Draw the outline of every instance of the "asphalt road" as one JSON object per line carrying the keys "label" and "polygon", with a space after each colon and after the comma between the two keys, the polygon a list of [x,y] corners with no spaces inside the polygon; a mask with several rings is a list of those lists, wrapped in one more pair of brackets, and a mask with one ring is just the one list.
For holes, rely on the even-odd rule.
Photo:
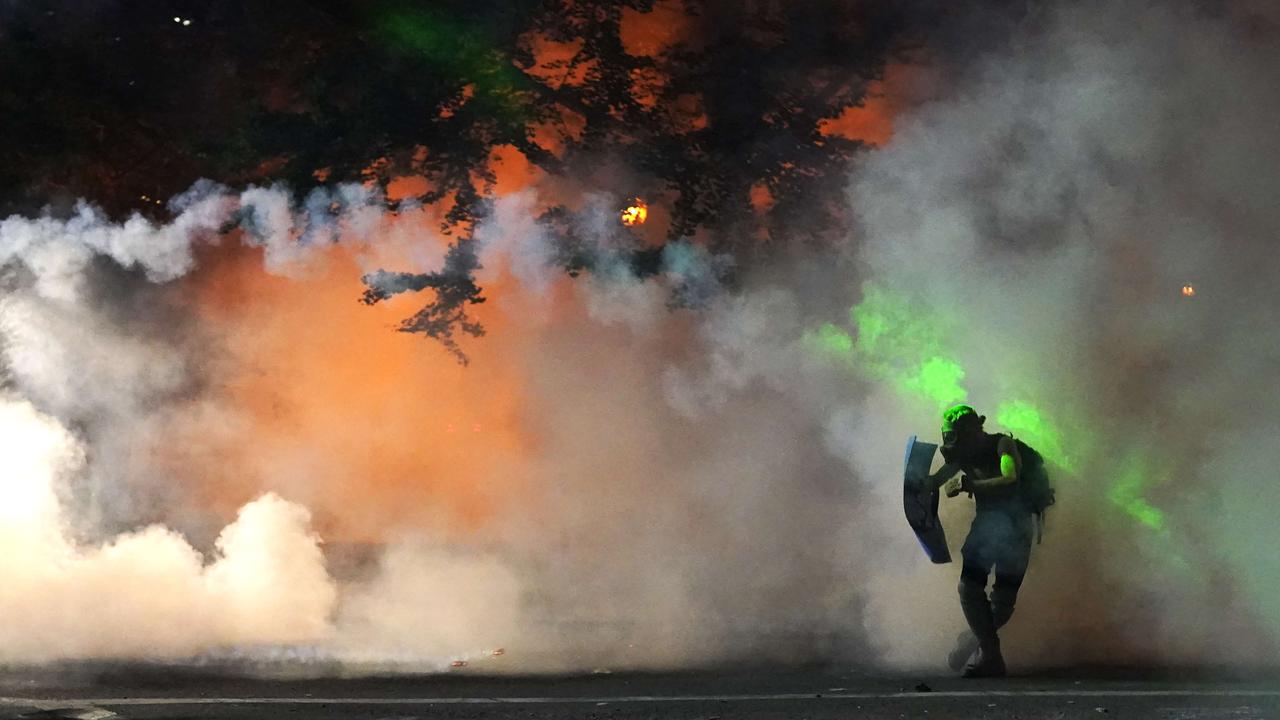
{"label": "asphalt road", "polygon": [[1280,718],[1280,674],[1256,673],[1247,678],[1195,673],[1139,673],[1108,668],[1054,672],[990,681],[966,681],[951,677],[891,675],[837,668],[761,668],[688,673],[503,678],[457,674],[340,678],[251,677],[242,672],[163,666],[81,665],[39,669],[9,669],[0,674],[0,718],[245,718],[347,718],[377,720],[420,718],[620,719],[641,718],[705,719],[844,718],[900,719],[1021,718],[1033,719],[1106,718],[1179,720]]}

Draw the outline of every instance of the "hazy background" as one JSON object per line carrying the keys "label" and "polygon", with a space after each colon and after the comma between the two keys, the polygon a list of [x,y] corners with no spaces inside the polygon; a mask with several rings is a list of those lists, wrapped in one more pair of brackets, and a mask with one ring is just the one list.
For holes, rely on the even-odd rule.
{"label": "hazy background", "polygon": [[[629,199],[559,175],[500,179],[494,208],[474,232],[488,302],[475,308],[488,334],[463,342],[470,364],[395,326],[415,309],[412,295],[361,306],[362,274],[387,267],[428,274],[443,267],[448,244],[433,206],[388,206],[377,187],[197,186],[167,202],[171,218],[114,220],[91,205],[0,220],[4,371],[0,464],[0,661],[98,657],[268,656],[281,645],[364,667],[440,669],[461,658],[496,671],[685,666],[735,660],[830,660],[896,667],[939,666],[962,622],[955,597],[958,566],[930,566],[901,518],[899,461],[908,434],[934,438],[941,407],[963,398],[988,416],[988,430],[1011,429],[1048,454],[1059,493],[1005,642],[1012,666],[1080,663],[1239,664],[1275,663],[1280,569],[1269,544],[1280,416],[1275,238],[1280,230],[1280,48],[1268,4],[1122,1],[969,13],[940,28],[915,63],[890,73],[881,92],[895,99],[891,135],[850,164],[840,184],[853,229],[830,245],[797,245],[769,257],[700,240],[667,243],[653,274],[633,269],[616,215]],[[571,279],[555,266],[557,243],[532,216],[566,197],[583,218],[580,238],[596,259],[592,272]],[[967,499],[943,504],[949,538],[958,549],[971,511]]]}

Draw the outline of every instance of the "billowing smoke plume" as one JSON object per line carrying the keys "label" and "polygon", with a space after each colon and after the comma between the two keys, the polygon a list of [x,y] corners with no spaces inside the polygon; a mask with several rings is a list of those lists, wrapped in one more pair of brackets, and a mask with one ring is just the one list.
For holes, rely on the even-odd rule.
{"label": "billowing smoke plume", "polygon": [[[863,291],[900,306],[940,342],[927,352],[963,371],[951,386],[915,387],[917,398],[959,400],[959,388],[998,424],[1016,431],[1057,461],[1061,502],[1026,583],[1024,611],[1052,619],[1046,625],[1014,624],[1010,631],[1021,640],[1039,636],[1043,660],[1242,662],[1273,660],[1280,622],[1276,560],[1262,551],[1269,522],[1255,499],[1266,495],[1279,456],[1265,437],[1278,426],[1280,405],[1267,389],[1277,381],[1277,261],[1273,246],[1280,222],[1273,194],[1280,185],[1276,24],[1245,5],[1089,3],[1030,16],[1009,47],[959,71],[952,92],[901,120],[891,145],[867,157],[849,191],[863,228],[856,256],[868,268]],[[853,463],[863,477],[888,474],[890,467],[864,451]],[[872,591],[895,599],[871,617],[900,616],[903,587]],[[948,595],[952,582],[924,572],[915,588]],[[909,426],[887,423],[885,444]],[[911,414],[918,428],[928,417]]]}
{"label": "billowing smoke plume", "polygon": [[334,601],[334,591],[325,572],[317,537],[309,529],[308,511],[269,494],[245,506],[216,539],[214,556],[207,561],[180,536],[161,526],[144,527],[95,546],[80,546],[68,538],[57,494],[58,482],[83,468],[83,448],[63,427],[25,402],[8,396],[0,401],[0,431],[6,467],[0,486],[4,501],[0,545],[7,559],[0,607],[10,619],[3,631],[4,661],[37,661],[70,657],[186,657],[211,647],[244,643],[290,643],[323,637]]}
{"label": "billowing smoke plume", "polygon": [[[1121,1],[1025,17],[997,51],[955,53],[964,63],[936,67],[944,91],[896,120],[895,136],[852,171],[849,195],[860,229],[840,247],[798,251],[768,268],[674,243],[655,277],[640,279],[621,261],[574,281],[549,268],[557,249],[536,216],[544,185],[501,196],[478,232],[487,336],[467,343],[468,368],[424,340],[393,331],[414,298],[360,306],[361,275],[381,268],[432,273],[447,255],[430,209],[385,210],[377,197],[355,186],[294,199],[279,188],[233,192],[202,184],[172,203],[173,223],[108,222],[85,205],[70,219],[9,218],[0,227],[0,253],[10,273],[1,312],[7,375],[0,537],[10,562],[0,572],[6,628],[5,660],[195,654],[248,646],[303,645],[328,658],[417,669],[469,658],[492,670],[675,666],[748,658],[854,658],[895,665],[936,665],[962,622],[954,599],[957,568],[928,565],[901,519],[898,460],[906,435],[932,433],[940,406],[963,398],[1046,453],[1060,492],[1009,634],[1009,657],[1042,664],[1102,659],[1193,662],[1274,661],[1276,560],[1266,549],[1266,489],[1277,465],[1276,328],[1275,189],[1280,158],[1275,27],[1238,6],[1217,11]],[[591,252],[607,260],[615,250],[614,214],[601,210]],[[966,509],[952,500],[944,517],[953,542],[963,535]],[[736,288],[721,286],[725,267],[740,261]],[[614,207],[603,195],[576,205]]]}

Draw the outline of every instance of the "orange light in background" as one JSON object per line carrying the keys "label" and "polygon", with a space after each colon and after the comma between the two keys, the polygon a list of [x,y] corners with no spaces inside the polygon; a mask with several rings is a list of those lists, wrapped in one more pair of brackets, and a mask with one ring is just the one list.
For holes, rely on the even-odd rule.
{"label": "orange light in background", "polygon": [[633,204],[624,209],[621,214],[621,220],[624,225],[631,226],[641,225],[645,223],[648,213],[647,205],[641,199],[636,199]]}
{"label": "orange light in background", "polygon": [[651,109],[657,106],[662,89],[667,79],[666,75],[654,68],[638,68],[630,71],[631,88],[630,93],[633,100],[643,108]]}
{"label": "orange light in background", "polygon": [[[516,193],[536,183],[543,175],[543,171],[535,165],[517,148],[508,144],[495,146],[490,155],[489,169],[494,177],[494,192],[499,195]],[[474,183],[478,187],[483,186],[483,181],[477,178]]]}
{"label": "orange light in background", "polygon": [[[225,515],[267,489],[306,504],[315,514],[316,530],[330,542],[378,542],[406,528],[431,527],[466,533],[478,529],[521,492],[518,476],[504,469],[519,465],[527,437],[522,425],[523,383],[520,366],[501,360],[512,355],[518,332],[502,313],[486,305],[473,308],[496,342],[467,344],[472,363],[465,368],[428,339],[394,331],[395,324],[422,304],[424,297],[400,296],[370,308],[355,301],[363,290],[361,261],[382,263],[337,244],[326,250],[304,276],[279,278],[262,271],[261,249],[228,244],[206,250],[200,269],[174,288],[220,340],[215,370],[217,391],[173,421],[156,441],[157,458],[209,511]],[[485,291],[503,293],[505,280],[498,277]],[[434,217],[424,215],[422,225],[434,226]]]}
{"label": "orange light in background", "polygon": [[772,192],[766,183],[762,181],[752,185],[749,190],[749,197],[750,203],[754,211],[762,214],[767,212],[774,206],[775,202]]}
{"label": "orange light in background", "polygon": [[620,13],[619,36],[624,52],[636,57],[658,57],[671,48],[685,40],[691,29],[690,17],[682,0],[656,0],[648,12],[642,12],[624,7]]}
{"label": "orange light in background", "polygon": [[670,121],[674,124],[676,132],[684,133],[700,131],[706,128],[709,121],[703,103],[702,95],[690,93],[684,93],[677,96],[665,109]]}
{"label": "orange light in background", "polygon": [[541,147],[558,157],[562,156],[568,143],[581,141],[585,131],[586,118],[579,113],[558,103],[555,107],[558,117],[546,120],[533,125],[533,139]]}
{"label": "orange light in background", "polygon": [[880,83],[872,83],[871,88],[861,104],[844,108],[838,116],[820,121],[818,127],[819,133],[824,136],[837,136],[878,146],[886,143],[892,137],[894,110],[885,97]]}
{"label": "orange light in background", "polygon": [[588,81],[598,64],[595,60],[581,61],[577,59],[585,43],[581,39],[565,42],[560,42],[540,33],[531,33],[521,37],[521,43],[532,55],[534,62],[530,67],[523,68],[523,72],[555,90],[565,86],[580,87]]}
{"label": "orange light in background", "polygon": [[430,182],[424,177],[420,175],[400,175],[392,178],[388,183],[386,189],[386,198],[392,202],[399,202],[411,198],[424,196],[433,189]]}
{"label": "orange light in background", "polygon": [[818,125],[819,134],[825,137],[835,136],[879,146],[886,144],[893,136],[895,119],[906,109],[921,102],[935,92],[936,79],[926,66],[918,64],[890,63],[885,69],[883,79],[869,83],[861,104],[844,108],[838,115],[821,120]]}
{"label": "orange light in background", "polygon": [[1190,284],[1184,284],[1181,289],[1181,294],[1185,297],[1194,297],[1196,294],[1196,290],[1194,286]]}

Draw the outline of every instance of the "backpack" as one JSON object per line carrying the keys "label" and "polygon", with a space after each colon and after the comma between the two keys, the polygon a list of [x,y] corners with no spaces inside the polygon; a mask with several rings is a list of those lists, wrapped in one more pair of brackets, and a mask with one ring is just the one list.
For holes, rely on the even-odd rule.
{"label": "backpack", "polygon": [[1037,540],[1042,539],[1045,511],[1056,502],[1055,491],[1050,480],[1043,458],[1040,453],[1022,441],[1014,438],[1021,461],[1021,469],[1019,475],[1019,493],[1037,519]]}

